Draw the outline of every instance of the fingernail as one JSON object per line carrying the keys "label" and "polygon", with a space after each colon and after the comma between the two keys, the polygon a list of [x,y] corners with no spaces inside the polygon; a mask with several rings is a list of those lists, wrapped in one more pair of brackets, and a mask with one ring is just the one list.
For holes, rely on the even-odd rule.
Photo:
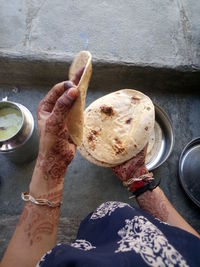
{"label": "fingernail", "polygon": [[73,87],[74,86],[72,82],[71,81],[68,81],[64,82],[64,89],[67,90]]}
{"label": "fingernail", "polygon": [[72,98],[72,99],[76,99],[78,95],[78,91],[77,88],[73,88],[75,87],[71,88],[70,88],[68,92],[67,91],[68,96]]}

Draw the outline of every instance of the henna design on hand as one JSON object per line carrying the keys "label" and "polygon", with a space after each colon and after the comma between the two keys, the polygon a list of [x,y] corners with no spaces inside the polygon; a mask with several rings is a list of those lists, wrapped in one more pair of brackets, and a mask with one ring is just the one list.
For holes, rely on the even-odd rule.
{"label": "henna design on hand", "polygon": [[62,96],[63,93],[74,86],[73,82],[69,81],[67,81],[65,82],[59,83],[55,85],[41,101],[38,106],[37,113],[37,118],[40,119],[40,114],[41,110],[48,112],[52,112],[53,109],[58,98]]}
{"label": "henna design on hand", "polygon": [[63,184],[65,174],[67,166],[71,161],[73,159],[74,155],[73,151],[64,151],[64,154],[60,154],[53,152],[49,152],[45,157],[40,153],[39,152],[38,159],[36,164],[36,168],[38,168],[42,170],[44,180],[46,180],[48,187],[48,189],[52,189],[59,185],[59,184]]}
{"label": "henna design on hand", "polygon": [[62,121],[60,121],[60,119],[56,116],[53,115],[49,117],[46,121],[45,133],[52,134],[58,136],[59,136],[60,132],[62,132],[64,128],[63,126],[64,126]]}
{"label": "henna design on hand", "polygon": [[145,160],[146,152],[143,148],[143,150],[136,155],[136,156],[122,164],[112,168],[112,169],[117,176],[119,176],[122,181],[126,181],[131,177],[135,176],[139,176],[148,172],[146,168],[145,167]]}
{"label": "henna design on hand", "polygon": [[45,180],[48,184],[48,189],[51,189],[58,185],[63,183],[63,181],[67,166],[70,164],[74,157],[76,150],[76,148],[69,136],[67,127],[65,122],[65,118],[73,103],[77,96],[78,91],[70,87],[74,86],[72,82],[65,82],[55,86],[40,103],[38,109],[38,129],[40,141],[40,146],[39,153],[37,161],[36,168],[42,170],[43,176]]}
{"label": "henna design on hand", "polygon": [[[21,216],[20,220],[18,224],[18,227],[23,227],[25,233],[29,241],[29,245],[31,246],[36,243],[42,240],[42,238],[46,235],[52,235],[55,229],[57,228],[60,211],[60,207],[54,208],[53,208],[46,206],[38,206],[32,203],[27,203]],[[43,198],[48,199],[52,201],[60,201],[62,196],[62,190],[52,192],[48,194],[37,197],[39,198]]]}
{"label": "henna design on hand", "polygon": [[[118,166],[112,168],[112,169],[116,175],[120,178],[120,180],[124,182],[134,177],[140,177],[140,176],[148,173],[148,169],[147,171],[145,164],[145,160],[147,147],[146,145],[145,148],[134,157],[126,162]],[[134,182],[129,186],[129,190],[133,192],[138,189],[145,185],[144,181],[137,181],[139,182]]]}

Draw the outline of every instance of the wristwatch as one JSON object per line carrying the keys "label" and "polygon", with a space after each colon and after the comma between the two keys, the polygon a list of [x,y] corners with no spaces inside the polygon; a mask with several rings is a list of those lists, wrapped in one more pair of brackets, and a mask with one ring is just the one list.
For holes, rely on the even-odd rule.
{"label": "wristwatch", "polygon": [[130,198],[134,198],[132,197],[136,198],[148,190],[151,191],[157,187],[158,186],[159,186],[161,180],[160,177],[156,177],[158,178],[155,178],[149,183],[135,191],[133,194]]}

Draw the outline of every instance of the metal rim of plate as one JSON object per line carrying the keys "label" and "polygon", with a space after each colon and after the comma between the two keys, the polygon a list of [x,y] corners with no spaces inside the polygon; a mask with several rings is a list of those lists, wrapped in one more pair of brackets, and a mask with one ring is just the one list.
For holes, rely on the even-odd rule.
{"label": "metal rim of plate", "polygon": [[174,143],[174,137],[172,125],[171,121],[166,113],[161,107],[154,103],[155,109],[155,119],[156,121],[159,125],[161,129],[162,133],[162,139],[160,148],[157,154],[153,156],[153,157],[146,165],[147,169],[150,171],[155,169],[162,165],[169,157],[173,149]]}
{"label": "metal rim of plate", "polygon": [[[200,137],[197,137],[189,142],[184,148],[180,156],[179,161],[179,179],[182,186],[182,187],[189,198],[200,208],[200,183],[199,179],[200,175]],[[195,197],[195,195],[199,196],[199,197]],[[193,182],[194,180],[194,183],[190,183]],[[198,183],[199,180],[199,185]]]}

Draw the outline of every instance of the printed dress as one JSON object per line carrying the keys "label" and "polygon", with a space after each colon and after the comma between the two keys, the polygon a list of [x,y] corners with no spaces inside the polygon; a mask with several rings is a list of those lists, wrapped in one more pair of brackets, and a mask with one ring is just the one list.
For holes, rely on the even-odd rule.
{"label": "printed dress", "polygon": [[45,254],[37,265],[41,267],[57,267],[55,266],[64,267],[118,267],[149,266],[157,267],[160,266],[200,266],[200,239],[189,233],[176,227],[171,226],[159,220],[152,217],[147,213],[141,210],[124,203],[118,202],[106,202],[99,206],[97,210],[87,216],[81,223],[76,240],[71,245],[59,244],[53,249]]}

